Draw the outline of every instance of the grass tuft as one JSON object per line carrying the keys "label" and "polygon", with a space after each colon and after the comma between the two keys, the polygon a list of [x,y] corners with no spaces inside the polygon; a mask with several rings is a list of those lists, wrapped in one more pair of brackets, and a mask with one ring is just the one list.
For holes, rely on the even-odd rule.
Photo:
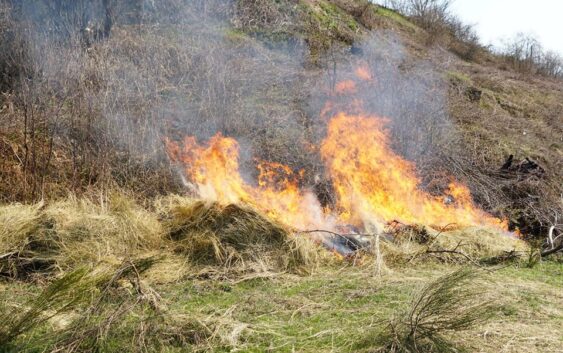
{"label": "grass tuft", "polygon": [[380,347],[379,352],[390,352],[397,353],[401,352],[418,353],[426,352],[449,353],[459,352],[460,348],[447,337],[448,333],[464,331],[487,321],[497,312],[496,306],[485,300],[482,284],[478,282],[476,273],[470,269],[462,269],[441,277],[425,286],[414,298],[411,306],[408,310],[397,312],[391,319],[385,330],[378,335],[375,341]]}
{"label": "grass tuft", "polygon": [[76,306],[86,299],[90,288],[89,282],[83,280],[87,273],[83,268],[69,273],[52,283],[37,296],[28,301],[23,308],[15,307],[0,307],[0,352],[11,349],[14,342],[19,336],[31,331],[41,324],[58,315],[72,311]]}

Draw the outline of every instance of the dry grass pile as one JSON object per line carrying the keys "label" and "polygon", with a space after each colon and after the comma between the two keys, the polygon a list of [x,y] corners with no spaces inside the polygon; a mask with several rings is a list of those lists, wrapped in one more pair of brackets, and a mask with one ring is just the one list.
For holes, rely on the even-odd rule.
{"label": "dry grass pile", "polygon": [[[320,249],[306,236],[293,234],[291,230],[247,206],[234,204],[223,205],[216,202],[173,196],[157,199],[152,210],[148,210],[128,198],[118,194],[96,200],[72,197],[48,205],[40,204],[29,206],[17,204],[0,208],[0,276],[25,279],[37,273],[67,272],[82,266],[94,267],[108,265],[114,268],[125,260],[160,256],[163,263],[150,270],[155,282],[174,281],[191,273],[214,271],[221,273],[257,273],[286,271],[304,273],[312,271],[323,257]],[[483,228],[454,229],[442,232],[415,226],[402,226],[392,231],[392,240],[383,242],[379,249],[387,265],[411,263],[416,261],[435,260],[452,263],[484,263],[484,259],[501,258],[507,254],[524,255],[529,249],[525,242],[514,237]],[[337,261],[328,251],[325,256]]]}
{"label": "dry grass pile", "polygon": [[35,205],[12,204],[12,205],[0,206],[0,277],[4,276],[13,277],[25,277],[32,272],[39,272],[44,271],[53,265],[53,261],[50,257],[56,247],[52,240],[40,234],[46,223],[43,211],[44,206],[42,202]]}
{"label": "dry grass pile", "polygon": [[127,258],[135,258],[142,254],[158,249],[162,246],[163,234],[163,229],[155,214],[148,211],[138,205],[130,199],[117,194],[109,197],[106,201],[102,199],[98,204],[84,198],[78,199],[72,196],[66,200],[52,204],[45,209],[45,216],[52,225],[49,231],[55,234],[60,251],[57,257],[57,263],[63,270],[88,263],[93,264],[103,262],[118,263]]}
{"label": "dry grass pile", "polygon": [[68,271],[81,266],[92,266],[102,263],[118,264],[124,259],[137,257],[148,251],[157,249],[162,245],[163,229],[156,216],[137,205],[131,200],[119,195],[115,195],[96,203],[86,198],[80,199],[73,197],[46,206],[41,203],[29,206],[23,205],[12,205],[0,207],[0,275],[12,278],[25,278],[34,273],[56,270]]}
{"label": "dry grass pile", "polygon": [[245,206],[232,204],[224,205],[214,202],[176,197],[171,197],[160,203],[161,214],[164,210],[164,222],[171,240],[175,243],[176,252],[186,254],[193,263],[204,265],[219,265],[229,268],[247,269],[252,268],[289,270],[294,271],[312,267],[316,261],[317,249],[308,241],[293,236],[288,229],[264,216],[255,210]]}
{"label": "dry grass pile", "polygon": [[31,206],[19,205],[3,206],[0,210],[0,275],[7,277],[24,279],[39,272],[70,271],[81,266],[91,267],[108,265],[116,268],[123,260],[144,258],[156,255],[162,256],[170,269],[164,274],[160,265],[153,271],[155,277],[178,278],[184,276],[192,265],[218,266],[222,268],[252,269],[257,272],[276,270],[302,271],[313,266],[317,261],[318,249],[309,240],[293,236],[290,231],[254,210],[242,205],[221,205],[217,203],[173,196],[160,199],[155,203],[156,211],[149,211],[125,196],[114,194],[96,201],[92,199],[71,197],[48,205],[39,204]]}
{"label": "dry grass pile", "polygon": [[26,247],[30,242],[30,236],[39,228],[41,221],[41,209],[44,205],[40,203],[35,205],[11,204],[13,205],[0,206],[0,256],[4,257],[9,253]]}
{"label": "dry grass pile", "polygon": [[382,251],[386,260],[391,263],[410,263],[432,259],[448,263],[471,263],[476,264],[498,258],[501,263],[503,258],[510,259],[515,259],[529,252],[529,245],[524,241],[510,234],[504,234],[498,231],[484,227],[476,227],[438,231],[420,226],[405,226],[393,232],[393,241],[383,243]]}

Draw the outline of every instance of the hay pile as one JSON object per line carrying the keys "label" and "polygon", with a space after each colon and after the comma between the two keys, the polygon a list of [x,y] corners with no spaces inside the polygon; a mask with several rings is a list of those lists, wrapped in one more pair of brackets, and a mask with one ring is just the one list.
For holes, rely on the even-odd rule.
{"label": "hay pile", "polygon": [[293,236],[288,229],[272,221],[253,209],[240,205],[222,205],[218,203],[174,196],[158,199],[151,210],[142,207],[131,199],[117,194],[98,199],[71,197],[48,205],[40,204],[28,206],[19,204],[0,207],[0,276],[23,279],[38,273],[67,272],[82,266],[117,266],[125,260],[142,258],[158,255],[162,261],[175,274],[167,273],[157,265],[154,277],[179,278],[195,267],[208,266],[256,272],[271,271],[308,271],[316,262],[318,250],[309,240]]}
{"label": "hay pile", "polygon": [[4,206],[0,206],[0,276],[17,277],[21,276],[24,277],[27,273],[34,272],[43,271],[52,265],[53,261],[44,255],[51,252],[51,247],[55,246],[44,237],[37,236],[44,223],[44,216],[42,212],[43,204],[40,203],[35,205],[26,205],[16,204]]}
{"label": "hay pile", "polygon": [[39,272],[51,272],[56,270],[65,272],[81,266],[94,266],[102,263],[119,264],[124,258],[133,258],[162,245],[163,229],[155,215],[142,208],[129,199],[119,195],[113,195],[98,204],[88,199],[78,199],[72,196],[64,200],[46,206],[42,203],[35,205],[9,205],[0,208],[0,276],[15,278],[24,278]]}
{"label": "hay pile", "polygon": [[164,234],[163,228],[155,214],[144,209],[130,199],[118,194],[111,196],[106,200],[95,203],[91,200],[71,197],[66,200],[52,204],[45,209],[44,213],[51,226],[49,231],[55,237],[59,251],[57,258],[57,264],[64,270],[86,264],[96,264],[102,262],[118,264],[125,258],[134,258],[163,246],[162,241]]}
{"label": "hay pile", "polygon": [[317,251],[316,247],[308,240],[295,236],[286,228],[249,207],[233,204],[223,205],[216,202],[176,197],[170,197],[160,201],[158,208],[170,239],[174,244],[175,253],[185,254],[194,264],[219,266],[230,268],[264,270],[271,269],[295,271],[309,269],[316,263]]}
{"label": "hay pile", "polygon": [[439,231],[421,226],[405,226],[393,231],[393,240],[383,244],[383,254],[388,262],[409,263],[416,261],[431,259],[436,259],[441,262],[464,263],[468,262],[477,264],[492,258],[501,258],[508,254],[514,254],[513,259],[529,253],[529,245],[523,240],[511,234],[503,234],[496,230],[484,227],[470,227]]}
{"label": "hay pile", "polygon": [[[323,253],[307,236],[293,234],[291,230],[247,206],[235,204],[224,205],[215,202],[176,196],[158,198],[149,209],[142,207],[131,199],[118,194],[98,199],[72,197],[50,204],[0,206],[0,277],[25,278],[36,273],[67,272],[82,266],[117,266],[125,260],[136,259],[158,255],[163,266],[155,266],[153,278],[158,281],[164,278],[177,279],[212,268],[219,272],[239,273],[276,271],[309,272],[320,262]],[[525,242],[512,236],[484,228],[453,229],[441,232],[422,227],[403,225],[390,234],[391,240],[383,241],[377,251],[388,265],[395,263],[404,264],[431,258],[446,262],[476,262],[509,254],[525,254],[529,248]],[[360,256],[370,256],[361,252]]]}

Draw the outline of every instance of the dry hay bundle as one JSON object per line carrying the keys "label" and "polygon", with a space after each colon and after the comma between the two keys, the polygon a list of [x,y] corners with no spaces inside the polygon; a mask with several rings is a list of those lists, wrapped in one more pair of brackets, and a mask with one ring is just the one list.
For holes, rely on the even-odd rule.
{"label": "dry hay bundle", "polygon": [[46,206],[42,203],[35,205],[12,205],[0,207],[0,275],[12,278],[24,278],[39,272],[48,272],[54,269],[66,271],[85,265],[97,265],[101,262],[118,264],[126,258],[136,257],[141,253],[160,248],[163,242],[163,230],[155,214],[150,213],[123,196],[114,195],[97,203],[87,199],[78,199],[72,196],[64,200]]}
{"label": "dry hay bundle", "polygon": [[43,271],[50,267],[54,262],[48,257],[52,252],[53,243],[51,238],[42,235],[41,232],[46,222],[43,212],[44,203],[39,203],[35,205],[12,204],[12,205],[0,206],[0,276],[15,277],[25,277],[29,273],[34,272]]}
{"label": "dry hay bundle", "polygon": [[479,263],[489,259],[506,257],[511,259],[516,258],[528,252],[529,248],[528,244],[514,235],[485,227],[473,227],[446,229],[439,231],[416,225],[414,226],[404,226],[394,229],[392,235],[393,241],[384,243],[383,251],[386,255],[386,259],[391,259],[400,262],[427,259],[437,259],[442,262],[451,262],[455,263],[468,262]]}
{"label": "dry hay bundle", "polygon": [[45,215],[51,224],[51,232],[56,235],[57,242],[60,249],[57,259],[58,265],[64,269],[72,268],[78,265],[91,264],[96,264],[100,262],[119,263],[125,258],[136,257],[141,253],[160,248],[163,244],[163,229],[155,214],[148,211],[138,205],[132,200],[120,195],[115,194],[97,203],[87,199],[78,199],[70,196],[67,200],[55,203],[46,208]]}
{"label": "dry hay bundle", "polygon": [[258,266],[265,270],[273,269],[284,270],[301,270],[309,267],[315,262],[317,250],[308,240],[295,237],[288,229],[268,218],[252,208],[242,205],[234,204],[223,205],[216,202],[175,197],[167,198],[167,204],[164,208],[163,218],[170,238],[176,245],[176,251],[187,255],[192,262],[202,265],[218,265],[226,267],[246,268]]}

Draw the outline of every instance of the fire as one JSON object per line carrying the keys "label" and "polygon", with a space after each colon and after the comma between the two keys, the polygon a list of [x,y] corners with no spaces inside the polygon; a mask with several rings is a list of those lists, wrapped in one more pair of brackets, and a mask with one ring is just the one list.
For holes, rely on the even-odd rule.
{"label": "fire", "polygon": [[339,94],[351,93],[355,93],[356,91],[356,83],[351,80],[347,80],[337,83],[335,87],[335,92]]}
{"label": "fire", "polygon": [[319,226],[326,223],[320,204],[311,192],[305,190],[301,190],[298,185],[303,172],[294,173],[292,169],[282,164],[263,161],[258,161],[257,168],[259,172],[257,186],[244,180],[240,173],[239,164],[239,147],[236,140],[217,134],[204,145],[197,144],[195,137],[185,137],[182,147],[170,140],[166,141],[168,152],[172,160],[183,164],[185,168],[185,175],[194,183],[193,188],[199,197],[215,200],[224,203],[234,203],[243,202],[251,205],[265,213],[272,218],[299,229],[304,229]]}
{"label": "fire", "polygon": [[[242,177],[239,166],[239,145],[235,139],[218,134],[205,143],[200,143],[193,137],[186,137],[181,145],[170,140],[166,141],[169,156],[175,162],[184,166],[186,177],[191,181],[193,189],[199,197],[211,199],[224,203],[247,203],[267,214],[274,219],[297,229],[337,229],[351,226],[382,231],[386,225],[395,222],[422,225],[438,229],[450,225],[461,227],[480,225],[506,230],[507,224],[481,210],[474,204],[469,189],[465,186],[452,181],[442,196],[434,196],[423,190],[414,164],[404,159],[392,150],[386,126],[388,119],[364,113],[362,101],[353,95],[357,92],[357,79],[365,85],[376,84],[368,65],[363,65],[354,71],[356,80],[348,79],[336,84],[334,91],[340,98],[339,103],[327,102],[320,115],[327,124],[327,135],[320,145],[320,154],[335,192],[336,203],[333,207],[323,209],[314,194],[306,188],[301,187],[304,171],[296,172],[286,165],[265,161],[256,161],[257,177],[253,183]],[[342,107],[342,98],[349,100]]]}
{"label": "fire", "polygon": [[321,154],[328,168],[338,200],[339,219],[343,222],[359,226],[371,225],[381,229],[386,224],[393,221],[399,221],[406,224],[419,224],[437,228],[452,224],[462,227],[476,225],[501,226],[501,222],[475,207],[468,189],[462,185],[451,183],[447,192],[450,202],[445,202],[443,197],[435,197],[421,190],[420,181],[415,174],[415,166],[394,153],[390,148],[389,138],[385,128],[386,120],[375,116],[347,115],[341,112],[329,122],[328,134],[321,146]]}
{"label": "fire", "polygon": [[356,76],[361,79],[365,81],[372,81],[373,79],[373,77],[371,71],[367,65],[360,65],[355,71]]}

